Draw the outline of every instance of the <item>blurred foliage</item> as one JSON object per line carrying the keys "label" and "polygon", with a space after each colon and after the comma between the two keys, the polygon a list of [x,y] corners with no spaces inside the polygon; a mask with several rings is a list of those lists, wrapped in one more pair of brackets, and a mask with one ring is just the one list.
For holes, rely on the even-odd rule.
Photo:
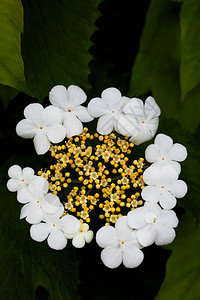
{"label": "blurred foliage", "polygon": [[198,34],[200,26],[199,15],[200,5],[198,1],[185,0],[183,4],[172,1],[166,0],[161,1],[157,0],[152,0],[147,14],[145,27],[141,38],[139,51],[134,66],[133,66],[129,92],[130,96],[151,92],[160,106],[164,117],[176,118],[181,121],[182,126],[192,132],[197,128],[200,120],[200,115],[195,112],[200,109],[199,94],[200,96],[199,75],[200,70],[199,63],[199,59],[200,43]]}
{"label": "blurred foliage", "polygon": [[23,0],[24,10],[24,32],[22,36],[22,55],[24,62],[25,74],[27,85],[34,95],[39,101],[43,101],[44,97],[47,96],[50,90],[54,85],[61,84],[68,86],[71,84],[80,85],[86,90],[89,86],[88,78],[89,70],[88,64],[92,58],[88,50],[92,44],[90,38],[96,29],[95,22],[100,14],[97,8],[100,0],[86,0],[82,1],[76,0],[72,1],[68,0],[60,0],[55,2],[54,0],[43,1],[35,0],[36,1]]}
{"label": "blurred foliage", "polygon": [[175,300],[184,299],[191,300],[195,300],[199,299],[200,293],[200,259],[199,261],[200,253],[200,222],[195,223],[191,216],[189,214],[183,216],[180,220],[180,224],[177,230],[177,236],[175,240],[172,244],[167,246],[167,248],[173,251],[171,256],[168,261],[165,280],[155,300],[166,300],[171,299]]}
{"label": "blurred foliage", "polygon": [[[200,253],[199,244],[200,186],[200,136],[199,131],[200,111],[200,40],[199,36],[200,24],[199,16],[200,10],[200,3],[196,0],[173,1],[167,0],[160,1],[156,0],[135,2],[127,1],[101,0],[49,1],[7,0],[0,3],[1,20],[0,43],[0,118],[1,167],[0,232],[1,274],[0,299],[56,299],[82,299],[86,300],[134,298],[148,300],[155,299],[192,300],[200,299],[199,257]],[[23,109],[30,103],[37,101],[49,104],[47,97],[50,90],[56,84],[68,85],[73,84],[78,85],[87,92],[88,98],[99,96],[104,88],[116,86],[124,95],[144,97],[153,95],[161,108],[162,114],[158,131],[170,135],[174,141],[186,145],[189,157],[182,164],[181,178],[188,184],[188,194],[182,199],[178,199],[178,205],[175,210],[181,221],[177,229],[178,235],[174,242],[165,249],[154,245],[144,249],[145,257],[144,262],[138,268],[129,270],[121,266],[115,270],[110,270],[103,265],[100,259],[100,249],[94,241],[83,249],[75,250],[69,246],[61,252],[52,250],[45,243],[37,243],[31,240],[28,234],[30,226],[24,221],[18,222],[20,205],[16,200],[16,194],[8,192],[5,185],[8,178],[7,169],[13,164],[18,164],[22,167],[29,166],[37,170],[49,164],[48,156],[35,156],[32,141],[19,138],[15,132],[15,126],[23,117]],[[143,153],[148,143],[144,143],[134,151]],[[167,272],[165,277],[166,261]]]}
{"label": "blurred foliage", "polygon": [[20,91],[27,92],[23,69],[23,61],[21,55],[21,40],[20,36],[23,30],[23,7],[20,0],[2,0],[0,3],[0,42],[0,83],[14,88]]}

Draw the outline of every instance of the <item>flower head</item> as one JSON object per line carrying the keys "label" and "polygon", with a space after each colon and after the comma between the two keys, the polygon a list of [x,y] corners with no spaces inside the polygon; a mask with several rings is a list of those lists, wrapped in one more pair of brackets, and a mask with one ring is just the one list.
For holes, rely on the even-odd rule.
{"label": "flower head", "polygon": [[118,89],[114,88],[107,88],[102,92],[101,97],[102,98],[92,98],[88,105],[88,110],[90,114],[94,117],[99,118],[98,120],[97,127],[97,132],[104,135],[106,134],[110,134],[113,130],[113,129],[117,130],[117,121],[123,114],[122,110],[124,105],[128,102],[128,98],[127,97],[123,97],[122,98],[121,93]]}
{"label": "flower head", "polygon": [[25,218],[26,216],[26,221],[31,224],[40,223],[44,216],[44,213],[52,214],[56,213],[62,204],[61,203],[59,199],[56,195],[49,193],[47,194],[49,186],[48,182],[45,178],[38,176],[32,180],[29,184],[27,189],[21,189],[18,193],[17,198],[19,202],[25,204],[22,208],[21,210],[20,219]]}
{"label": "flower head", "polygon": [[65,137],[66,133],[64,127],[60,124],[62,120],[62,115],[59,109],[51,105],[45,108],[39,103],[35,103],[27,106],[24,111],[24,115],[26,119],[21,120],[16,127],[16,131],[18,135],[24,138],[33,138],[34,145],[36,150],[37,154],[44,154],[49,150],[50,146],[50,142],[57,143],[61,142]]}
{"label": "flower head", "polygon": [[51,215],[45,214],[42,222],[41,223],[32,225],[30,229],[30,234],[33,240],[40,242],[44,241],[47,237],[47,242],[50,248],[57,250],[62,250],[67,244],[67,240],[66,236],[67,234],[72,235],[77,233],[79,229],[81,224],[79,220],[77,220],[74,216],[68,215],[61,217],[63,214],[64,210],[63,206],[61,206],[58,212],[54,214]]}
{"label": "flower head", "polygon": [[144,256],[142,251],[140,250],[141,246],[138,242],[136,237],[136,233],[127,225],[127,217],[124,216],[119,218],[115,224],[115,228],[111,226],[105,226],[99,229],[96,235],[96,239],[97,243],[100,247],[105,248],[101,253],[101,258],[103,262],[107,267],[111,268],[115,268],[119,266],[122,262],[127,268],[131,268],[136,267],[142,263]]}
{"label": "flower head", "polygon": [[182,145],[178,143],[173,144],[173,142],[172,138],[164,134],[158,134],[155,139],[154,144],[149,145],[146,149],[145,154],[146,160],[151,163],[158,165],[164,165],[169,164],[173,166],[177,171],[179,174],[181,169],[179,162],[181,162],[185,160],[187,156],[187,152],[186,148]]}
{"label": "flower head", "polygon": [[154,166],[152,166],[146,169],[143,175],[143,180],[147,185],[142,191],[142,198],[147,201],[153,203],[157,203],[159,202],[161,206],[165,209],[171,209],[175,207],[176,203],[176,197],[180,198],[184,197],[187,191],[187,186],[185,182],[181,180],[178,180],[178,174],[175,169],[171,166],[166,166],[161,168]]}
{"label": "flower head", "polygon": [[148,97],[144,104],[141,99],[135,98],[130,99],[128,103],[123,107],[123,112],[126,114],[118,120],[117,127],[118,131],[122,134],[130,137],[130,141],[134,142],[134,144],[138,145],[142,143],[151,139],[155,134],[157,130],[159,121],[160,109],[156,103],[153,97]]}
{"label": "flower head", "polygon": [[66,134],[67,138],[80,134],[82,132],[83,128],[82,122],[89,122],[94,119],[88,112],[87,108],[81,105],[83,103],[86,101],[87,97],[85,93],[82,89],[77,86],[71,85],[67,89],[61,85],[57,85],[52,88],[49,94],[49,98],[51,103],[57,107],[61,109],[63,121],[63,125],[66,130]]}
{"label": "flower head", "polygon": [[10,167],[8,171],[8,174],[10,178],[7,183],[7,187],[9,191],[14,192],[18,191],[23,188],[26,188],[31,181],[37,176],[34,175],[34,171],[32,168],[28,167],[27,167],[22,170],[20,166],[18,165],[14,165]]}
{"label": "flower head", "polygon": [[178,223],[178,220],[174,211],[170,210],[162,210],[158,204],[146,202],[143,207],[139,208],[128,213],[127,220],[128,224],[131,228],[136,229],[136,236],[139,242],[142,246],[146,247],[154,243],[154,242],[158,245],[165,245],[170,243],[174,240],[175,236],[175,231],[173,228],[177,227]]}

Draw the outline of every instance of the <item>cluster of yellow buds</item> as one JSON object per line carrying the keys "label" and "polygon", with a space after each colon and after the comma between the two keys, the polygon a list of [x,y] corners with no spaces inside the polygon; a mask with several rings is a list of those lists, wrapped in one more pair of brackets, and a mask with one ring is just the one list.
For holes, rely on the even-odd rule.
{"label": "cluster of yellow buds", "polygon": [[49,182],[49,188],[53,194],[57,194],[64,205],[65,209],[64,214],[73,214],[83,222],[90,222],[94,209],[97,210],[99,218],[104,220],[105,224],[115,223],[118,218],[137,207],[143,205],[143,200],[141,200],[141,191],[144,187],[143,175],[144,159],[140,158],[136,160],[131,159],[131,151],[135,144],[127,142],[127,138],[118,137],[113,133],[103,136],[97,133],[93,134],[89,133],[86,127],[80,135],[68,139],[61,145],[52,145],[50,149],[51,155],[56,161],[46,170],[41,169],[37,174],[46,178]]}

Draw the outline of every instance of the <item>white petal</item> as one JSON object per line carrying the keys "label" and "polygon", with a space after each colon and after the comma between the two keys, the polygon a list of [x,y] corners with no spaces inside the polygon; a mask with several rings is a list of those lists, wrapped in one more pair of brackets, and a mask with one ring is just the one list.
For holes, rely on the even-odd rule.
{"label": "white petal", "polygon": [[168,153],[167,155],[167,159],[178,161],[182,162],[183,161],[185,160],[187,156],[187,152],[186,148],[182,145],[177,143],[175,143],[171,148]]}
{"label": "white petal", "polygon": [[55,223],[57,223],[55,224],[59,223],[59,220],[61,216],[62,216],[64,212],[64,208],[63,204],[60,203],[60,206],[57,212],[53,214],[46,214],[44,213],[43,221],[44,221],[50,225],[50,226]]}
{"label": "white petal", "polygon": [[22,219],[26,217],[31,211],[32,207],[32,204],[31,206],[29,202],[28,204],[25,204],[22,208],[20,212],[20,219]]}
{"label": "white petal", "polygon": [[177,200],[176,202],[176,198],[167,191],[163,191],[161,194],[160,200],[160,204],[162,208],[167,209],[171,209],[175,207]]}
{"label": "white petal", "polygon": [[16,131],[17,135],[21,136],[19,137],[28,138],[33,138],[35,136],[36,132],[36,128],[33,124],[31,120],[24,119],[22,120],[18,123],[16,127]]}
{"label": "white petal", "polygon": [[117,231],[117,232],[119,239],[125,241],[129,239],[130,237],[131,232],[132,234],[132,228],[129,227],[127,223],[127,217],[125,216],[120,217],[118,220],[117,220],[115,224],[115,228]]}
{"label": "white petal", "polygon": [[161,176],[161,173],[160,168],[153,166],[148,167],[144,172],[143,175],[143,179],[146,184],[151,185],[159,185]]}
{"label": "white petal", "polygon": [[143,101],[137,98],[133,98],[124,106],[123,110],[125,114],[130,114],[135,118],[138,120],[142,120],[144,117],[144,105]]}
{"label": "white petal", "polygon": [[68,88],[69,104],[71,107],[75,107],[85,102],[87,98],[87,97],[84,91],[79,87],[74,85],[70,85]]}
{"label": "white petal", "polygon": [[172,183],[178,179],[178,174],[174,167],[173,167],[169,165],[165,165],[167,166],[163,166],[161,170],[161,181],[163,184],[164,185],[168,187]]}
{"label": "white petal", "polygon": [[50,141],[53,143],[59,143],[64,140],[64,139],[66,135],[66,131],[63,125],[59,124],[60,125],[51,126],[47,128],[46,129],[46,133],[49,140]]}
{"label": "white petal", "polygon": [[88,231],[89,229],[89,225],[86,223],[84,223],[82,224],[80,229],[84,232]]}
{"label": "white petal", "polygon": [[85,240],[83,234],[78,234],[78,235],[74,237],[72,241],[72,245],[77,248],[81,248],[85,246]]}
{"label": "white petal", "polygon": [[24,204],[25,203],[31,202],[33,201],[34,203],[35,199],[35,195],[34,195],[26,188],[20,190],[19,191],[17,195],[17,199],[19,202]]}
{"label": "white petal", "polygon": [[50,146],[50,142],[47,136],[45,131],[43,130],[39,130],[41,131],[38,131],[34,138],[33,142],[34,142],[35,149],[37,153],[37,154],[42,155],[40,154],[44,154],[49,150]]}
{"label": "white petal", "polygon": [[89,122],[93,120],[93,118],[89,113],[87,108],[83,106],[80,105],[76,107],[73,110],[73,111],[78,118],[79,118],[81,122]]}
{"label": "white petal", "polygon": [[59,211],[60,206],[60,202],[59,198],[56,195],[49,193],[48,194],[44,196],[45,201],[42,202],[42,209],[43,209],[45,213],[50,214],[54,214]]}
{"label": "white petal", "polygon": [[86,242],[89,243],[91,242],[94,236],[94,234],[92,230],[90,230],[84,233],[84,237]]}
{"label": "white petal", "polygon": [[64,114],[64,122],[63,126],[64,126],[66,130],[66,134],[67,138],[69,138],[73,136],[78,135],[82,132],[83,128],[83,126],[81,122],[76,116],[73,112],[69,112]]}
{"label": "white petal", "polygon": [[157,204],[149,202],[145,202],[144,206],[149,212],[153,212],[157,217],[161,214],[162,210],[160,206]]}
{"label": "white petal", "polygon": [[107,104],[105,100],[100,98],[94,98],[92,99],[91,99],[88,105],[88,111],[90,115],[96,118],[100,117],[101,116],[109,113],[108,107]]}
{"label": "white petal", "polygon": [[97,126],[97,132],[103,135],[110,134],[112,132],[113,128],[114,121],[113,120],[113,114],[109,114],[102,116],[98,119]]}
{"label": "white petal", "polygon": [[159,148],[156,145],[152,144],[148,146],[145,151],[145,157],[148,162],[152,163],[159,159],[161,157],[161,153]]}
{"label": "white petal", "polygon": [[151,119],[155,117],[159,117],[161,113],[159,106],[158,106],[153,97],[152,98],[151,96],[147,98],[145,102],[145,117],[146,115],[147,119]]}
{"label": "white petal", "polygon": [[127,221],[129,226],[134,229],[138,229],[144,227],[146,224],[145,220],[145,216],[148,211],[147,208],[143,207],[141,207],[136,209],[135,209],[131,211],[127,214]]}
{"label": "white petal", "polygon": [[16,192],[18,189],[20,185],[18,180],[16,179],[9,179],[7,183],[7,187],[9,191],[14,192]]}
{"label": "white petal", "polygon": [[154,243],[155,240],[157,236],[157,232],[154,230],[154,226],[152,225],[148,225],[142,228],[137,230],[136,234],[139,242],[142,246],[146,247]]}
{"label": "white petal", "polygon": [[101,252],[101,258],[103,262],[107,267],[112,268],[117,268],[122,262],[122,251],[120,247],[114,247],[110,246],[106,248]]}
{"label": "white petal", "polygon": [[133,247],[134,246],[128,245],[129,246],[124,245],[123,250],[123,263],[125,267],[130,268],[134,268],[140,265],[142,262],[144,258],[144,255],[142,251]]}
{"label": "white petal", "polygon": [[172,210],[162,210],[162,211],[160,215],[158,221],[157,219],[157,224],[159,227],[161,223],[162,226],[167,226],[165,225],[172,227],[177,227],[178,223],[178,219],[174,211]]}
{"label": "white petal", "polygon": [[181,180],[176,180],[178,181],[174,181],[169,187],[169,190],[172,195],[178,198],[180,198],[184,197],[187,192],[187,186],[185,182]]}
{"label": "white petal", "polygon": [[60,109],[52,105],[49,106],[48,106],[44,109],[43,116],[43,121],[45,125],[50,126],[59,125],[57,124],[61,123],[62,119],[62,113]]}
{"label": "white petal", "polygon": [[135,120],[133,117],[127,116],[123,116],[119,118],[117,124],[117,131],[121,134],[125,136],[132,136],[132,135],[134,131],[137,126],[136,118]]}
{"label": "white petal", "polygon": [[109,109],[111,110],[117,107],[117,106],[121,99],[121,93],[118,89],[114,88],[108,88],[104,90],[101,95],[102,99],[104,99],[105,100],[107,104]]}
{"label": "white petal", "polygon": [[26,221],[31,224],[35,224],[41,222],[43,217],[43,213],[41,209],[38,205],[27,204],[22,207],[21,212],[20,218],[23,218],[25,215],[26,213]]}
{"label": "white petal", "polygon": [[33,240],[40,242],[44,241],[46,239],[50,232],[49,226],[47,224],[43,223],[39,223],[39,224],[32,225],[30,229],[30,235]]}
{"label": "white petal", "polygon": [[34,177],[34,170],[33,169],[29,167],[25,167],[22,172],[22,177],[29,181],[33,179]]}
{"label": "white petal", "polygon": [[66,88],[62,85],[57,85],[52,88],[49,94],[49,99],[52,104],[63,109],[65,109],[67,107],[68,103],[68,92]]}
{"label": "white petal", "polygon": [[157,228],[157,236],[155,240],[155,243],[158,245],[165,245],[169,244],[174,240],[175,236],[176,236],[175,231],[172,227],[166,226],[159,226],[159,228]]}
{"label": "white petal", "polygon": [[43,123],[43,113],[44,109],[42,105],[38,103],[32,103],[34,104],[30,104],[25,108],[24,113],[25,118],[32,121],[34,125],[41,126]]}
{"label": "white petal", "polygon": [[63,233],[59,230],[55,230],[51,232],[47,240],[49,247],[56,250],[61,250],[65,248],[67,244],[67,240]]}
{"label": "white petal", "polygon": [[152,203],[156,203],[159,202],[160,198],[160,188],[156,186],[146,186],[142,191],[141,196],[143,199]]}
{"label": "white petal", "polygon": [[40,199],[41,198],[47,193],[49,188],[49,184],[47,180],[43,177],[39,176],[36,176],[29,184],[28,189],[29,187],[30,192],[36,196],[36,197]]}
{"label": "white petal", "polygon": [[117,232],[115,228],[111,226],[104,226],[99,229],[96,234],[96,241],[99,246],[103,248],[107,247],[113,244],[115,245],[118,241],[118,237]]}
{"label": "white petal", "polygon": [[60,220],[60,228],[67,234],[74,234],[78,232],[81,225],[81,222],[75,217],[71,215],[67,215],[63,217]]}
{"label": "white petal", "polygon": [[8,171],[8,176],[15,179],[20,179],[22,176],[22,170],[20,166],[18,165],[14,165],[10,167]]}
{"label": "white petal", "polygon": [[164,153],[166,154],[171,148],[173,144],[173,140],[168,136],[164,134],[158,134],[156,137],[154,142],[157,147]]}
{"label": "white petal", "polygon": [[123,95],[118,103],[117,107],[116,108],[117,111],[122,112],[123,111],[123,107],[129,103],[130,99],[130,98],[124,96]]}

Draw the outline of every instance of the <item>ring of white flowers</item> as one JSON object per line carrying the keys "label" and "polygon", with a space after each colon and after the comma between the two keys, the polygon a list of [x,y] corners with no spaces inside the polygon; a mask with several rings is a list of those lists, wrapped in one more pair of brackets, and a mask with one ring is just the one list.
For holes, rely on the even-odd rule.
{"label": "ring of white flowers", "polygon": [[[164,134],[157,134],[154,143],[146,147],[145,156],[146,160],[152,164],[144,171],[143,179],[147,186],[142,190],[141,196],[145,202],[144,206],[131,211],[125,216],[121,217],[116,221],[115,226],[103,226],[97,231],[96,238],[97,244],[102,247],[101,258],[104,264],[110,268],[116,268],[122,263],[128,268],[138,267],[143,260],[144,256],[141,249],[154,243],[158,245],[165,245],[171,243],[175,237],[175,228],[178,224],[178,218],[173,210],[178,198],[184,197],[187,191],[187,186],[185,182],[178,179],[181,170],[180,163],[187,158],[187,150],[183,145],[174,143],[170,137]],[[82,106],[87,97],[83,90],[76,86],[71,86],[67,89],[63,86],[59,85],[52,88],[49,95],[51,105],[45,108],[38,104],[29,104],[24,111],[25,119],[18,123],[16,129],[18,135],[25,138],[34,138],[34,143],[37,154],[43,154],[47,152],[50,146],[50,142],[59,143],[65,138],[80,134],[83,128],[82,122],[88,122],[98,117],[97,130],[100,134],[108,134],[115,130],[124,135],[129,136],[131,141],[138,145],[151,139],[155,134],[158,127],[160,109],[152,97],[148,97],[145,103],[136,98],[130,99],[121,95],[120,91],[115,88],[108,88],[102,92],[101,98],[92,98],[87,108]],[[69,215],[63,216],[64,206],[56,195],[48,192],[48,184],[47,180],[39,176],[34,175],[34,170],[27,167],[22,170],[20,166],[14,165],[8,171],[9,179],[6,187],[12,192],[17,192],[17,200],[24,205],[21,210],[20,219],[25,218],[27,222],[31,224],[30,235],[36,241],[40,242],[46,239],[50,248],[61,251],[67,244],[67,240],[72,239],[73,247],[80,248],[92,241],[94,235],[88,224],[82,224],[76,217]]]}

